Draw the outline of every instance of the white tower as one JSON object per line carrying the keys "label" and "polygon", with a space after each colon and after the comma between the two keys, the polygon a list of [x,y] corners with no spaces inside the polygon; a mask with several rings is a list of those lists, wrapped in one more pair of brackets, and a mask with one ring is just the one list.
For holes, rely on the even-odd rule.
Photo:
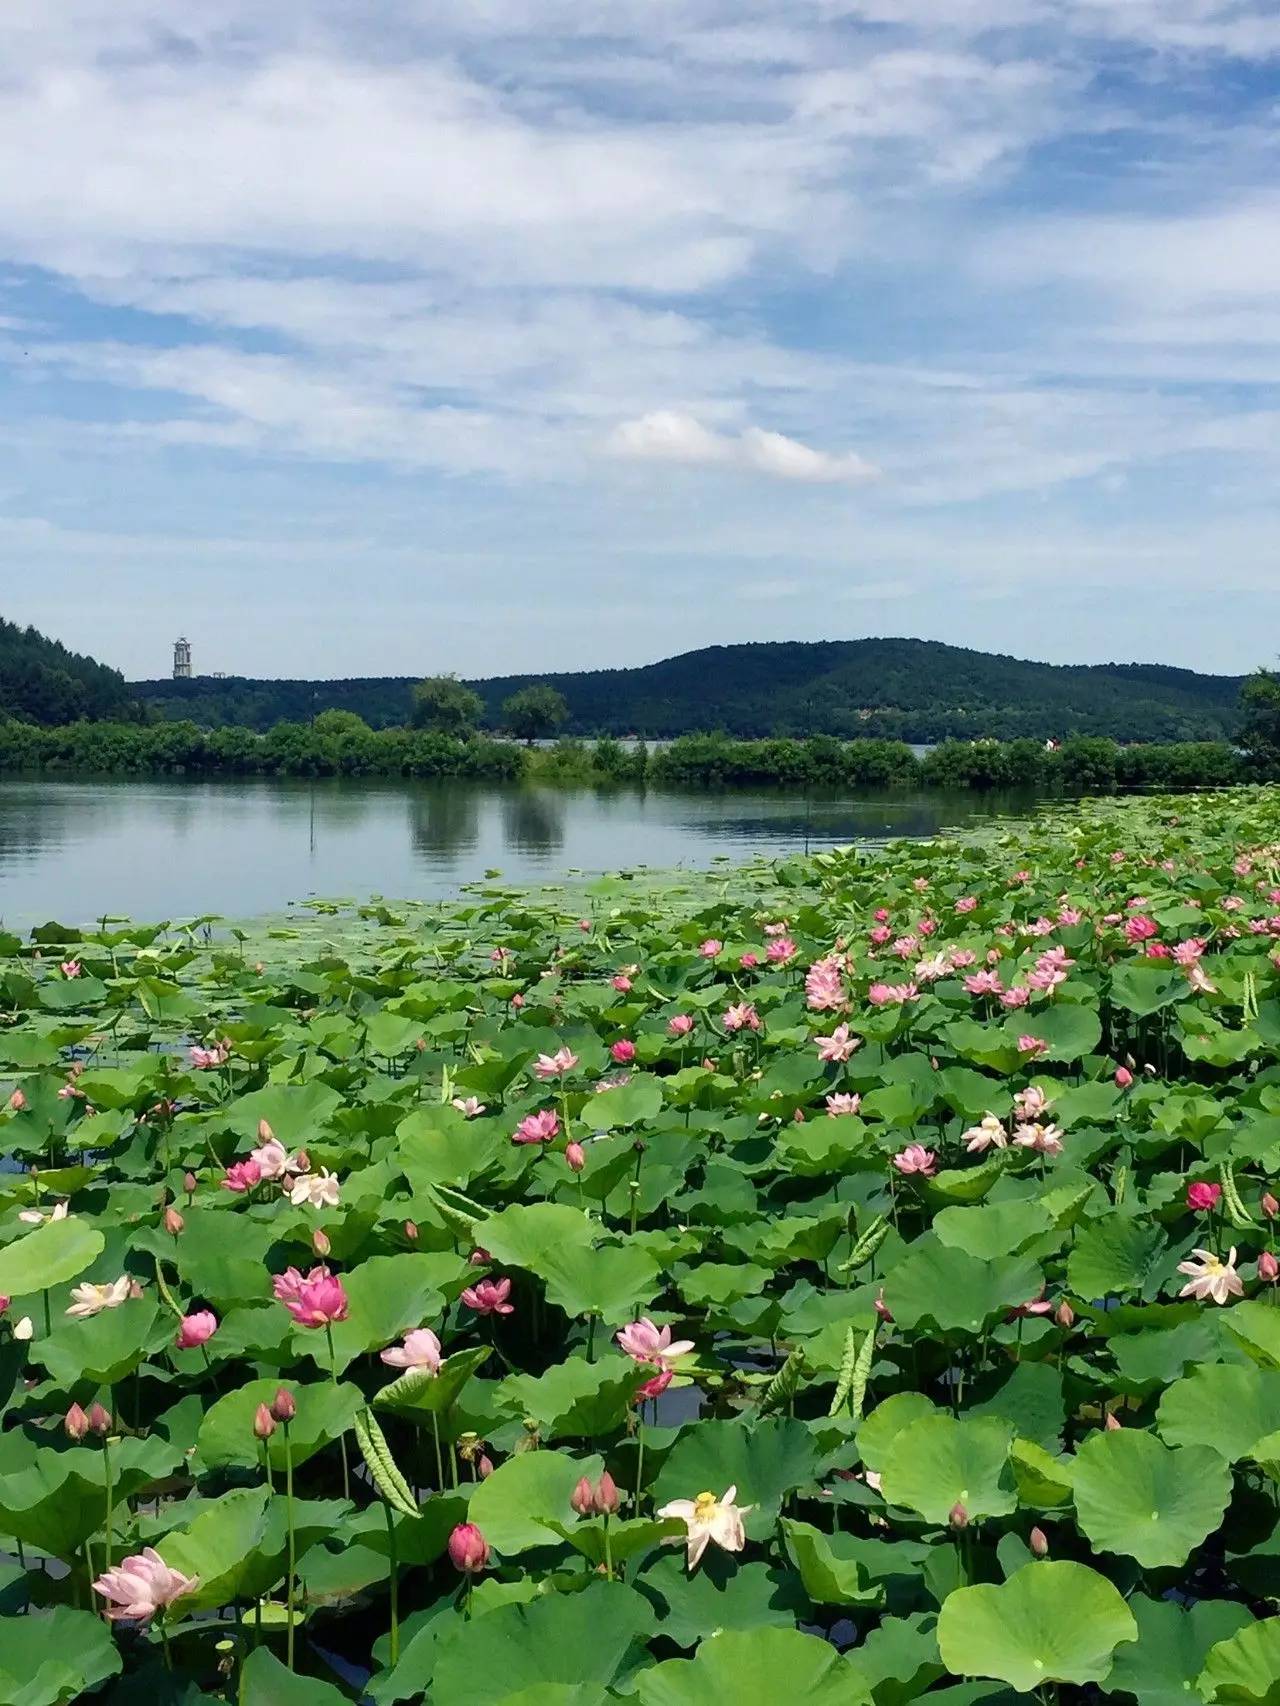
{"label": "white tower", "polygon": [[174,680],[191,679],[192,675],[192,655],[190,642],[184,637],[179,637],[174,644],[173,667],[173,676]]}

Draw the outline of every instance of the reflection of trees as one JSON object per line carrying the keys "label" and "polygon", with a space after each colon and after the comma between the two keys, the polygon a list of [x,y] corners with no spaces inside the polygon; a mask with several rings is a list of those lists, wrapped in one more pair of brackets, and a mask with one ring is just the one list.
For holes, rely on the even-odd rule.
{"label": "reflection of trees", "polygon": [[504,839],[509,850],[520,853],[542,855],[558,852],[564,843],[565,797],[554,791],[523,787],[504,792],[501,804]]}
{"label": "reflection of trees", "polygon": [[480,791],[469,783],[455,781],[411,784],[408,799],[412,840],[416,852],[434,859],[452,856],[475,847],[479,838],[479,815]]}

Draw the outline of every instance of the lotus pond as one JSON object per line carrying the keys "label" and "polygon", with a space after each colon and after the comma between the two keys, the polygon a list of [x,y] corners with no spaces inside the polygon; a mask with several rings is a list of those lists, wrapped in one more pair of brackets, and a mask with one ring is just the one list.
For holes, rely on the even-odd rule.
{"label": "lotus pond", "polygon": [[1274,1252],[1280,1175],[1280,796],[1262,790],[1086,806],[1013,829],[694,876],[617,878],[531,894],[489,883],[452,904],[321,907],[250,932],[196,923],[42,928],[0,947],[0,1295],[0,1706],[54,1706],[71,1700],[476,1706],[752,1706],[787,1701],[965,1706],[1010,1695],[1233,1704],[1280,1699],[1280,1265]]}

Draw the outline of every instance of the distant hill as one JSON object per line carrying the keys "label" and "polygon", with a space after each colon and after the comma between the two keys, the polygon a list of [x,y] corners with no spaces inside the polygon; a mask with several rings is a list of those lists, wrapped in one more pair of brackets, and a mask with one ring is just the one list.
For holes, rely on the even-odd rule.
{"label": "distant hill", "polygon": [[[1211,676],[1154,664],[1050,665],[913,639],[867,639],[847,641],[761,643],[711,647],[632,669],[508,676],[469,682],[485,701],[487,725],[500,726],[502,701],[533,681],[548,681],[562,691],[571,710],[567,733],[671,737],[691,731],[721,730],[743,737],[822,732],[844,737],[881,736],[924,742],[960,738],[1098,734],[1138,741],[1210,739],[1233,733],[1241,677]],[[237,723],[260,729],[334,707],[356,712],[377,728],[406,721],[414,677],[297,681],[197,677],[190,681],[135,682],[131,690],[164,718],[190,718],[208,727]]]}
{"label": "distant hill", "polygon": [[0,720],[7,716],[54,727],[84,719],[134,720],[141,714],[136,699],[120,673],[90,658],[74,653],[30,627],[24,629],[0,618]]}

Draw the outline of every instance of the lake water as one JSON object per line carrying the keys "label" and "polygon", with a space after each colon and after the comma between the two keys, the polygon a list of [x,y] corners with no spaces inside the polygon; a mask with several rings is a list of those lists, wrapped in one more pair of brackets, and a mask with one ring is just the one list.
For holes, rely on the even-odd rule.
{"label": "lake water", "polygon": [[228,779],[220,782],[0,780],[0,922],[19,930],[52,918],[79,925],[109,912],[141,920],[176,919],[208,912],[247,919],[311,897],[440,898],[496,869],[513,882],[537,884],[580,871],[706,866],[718,857],[740,860],[856,841],[919,836],[983,818],[1027,812],[1029,799],[966,793],[872,792],[806,799],[797,793],[571,789],[453,782]]}

